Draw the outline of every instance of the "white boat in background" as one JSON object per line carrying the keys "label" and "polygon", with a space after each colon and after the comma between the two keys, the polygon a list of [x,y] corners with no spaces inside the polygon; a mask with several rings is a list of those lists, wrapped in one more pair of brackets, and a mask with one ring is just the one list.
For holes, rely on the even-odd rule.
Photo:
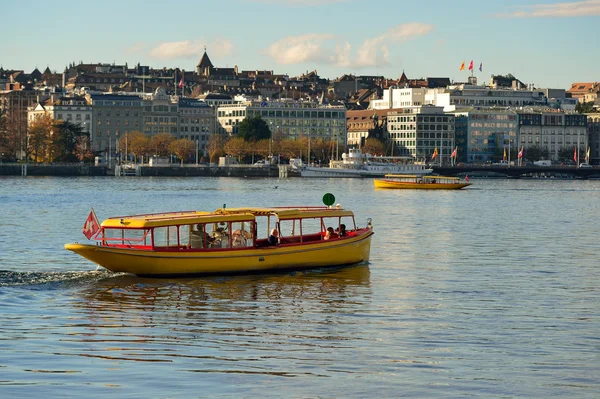
{"label": "white boat in background", "polygon": [[431,173],[433,169],[429,169],[424,165],[393,162],[402,158],[386,157],[378,157],[367,154],[363,154],[360,149],[350,149],[349,152],[342,155],[342,161],[336,160],[331,160],[328,167],[303,166],[299,169],[302,177],[338,177],[342,178],[353,177],[382,177],[388,174],[400,174],[423,175]]}

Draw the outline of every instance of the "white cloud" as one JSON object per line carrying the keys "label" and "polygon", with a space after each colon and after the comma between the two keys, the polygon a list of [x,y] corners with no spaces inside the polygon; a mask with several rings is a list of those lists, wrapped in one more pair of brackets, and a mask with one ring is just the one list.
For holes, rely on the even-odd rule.
{"label": "white cloud", "polygon": [[585,0],[581,1],[557,3],[553,4],[540,4],[528,6],[522,6],[520,10],[509,13],[499,14],[495,16],[502,17],[524,18],[531,17],[543,18],[546,17],[567,17],[590,16],[595,16],[600,15],[600,0]]}
{"label": "white cloud", "polygon": [[279,64],[288,65],[309,62],[334,65],[344,67],[360,68],[380,66],[389,64],[389,45],[410,40],[416,37],[426,35],[434,29],[433,25],[418,23],[409,23],[396,26],[379,36],[365,39],[353,55],[352,46],[347,42],[335,42],[336,37],[331,34],[308,34],[297,36],[290,36],[279,40],[267,48],[264,53],[272,58]]}
{"label": "white cloud", "polygon": [[335,65],[342,67],[348,67],[361,68],[389,65],[389,44],[407,41],[416,37],[426,35],[434,29],[433,25],[418,23],[410,23],[396,26],[390,29],[382,35],[364,40],[356,53],[356,57],[351,57],[348,43],[342,51],[337,51],[333,60]]}
{"label": "white cloud", "polygon": [[326,41],[335,38],[330,34],[307,34],[299,36],[291,36],[283,38],[272,44],[263,52],[280,64],[287,65],[308,62],[321,62],[325,59],[323,46]]}
{"label": "white cloud", "polygon": [[194,58],[200,57],[204,51],[205,46],[211,49],[211,54],[215,54],[217,56],[223,57],[231,54],[233,50],[233,43],[228,39],[216,39],[211,42],[208,42],[200,40],[192,41],[188,40],[176,42],[166,42],[158,45],[150,50],[150,55],[155,58],[160,59]]}

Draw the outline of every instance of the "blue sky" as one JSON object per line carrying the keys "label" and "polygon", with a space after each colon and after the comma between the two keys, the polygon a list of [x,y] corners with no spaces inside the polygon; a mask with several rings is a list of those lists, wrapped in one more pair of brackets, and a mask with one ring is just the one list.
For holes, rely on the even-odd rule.
{"label": "blue sky", "polygon": [[[237,67],[241,70],[265,69],[294,76],[316,69],[321,77],[336,78],[345,73],[364,75],[382,75],[393,79],[405,72],[409,78],[446,77],[458,82],[467,80],[468,71],[459,71],[460,63],[474,60],[476,77],[487,82],[492,74],[512,74],[525,83],[533,83],[536,87],[569,88],[572,82],[600,81],[600,0],[559,1],[545,0],[486,0],[482,1],[450,0],[409,1],[397,0],[229,0],[222,1],[186,0],[171,2],[149,0],[34,2],[0,1],[2,20],[0,27],[0,65],[6,69],[23,69],[29,73],[36,67],[42,71],[47,67],[60,72],[69,62],[135,64],[149,65],[154,68],[179,67],[189,71],[194,69],[206,47],[213,64],[218,67]],[[483,73],[476,70],[483,63]]]}

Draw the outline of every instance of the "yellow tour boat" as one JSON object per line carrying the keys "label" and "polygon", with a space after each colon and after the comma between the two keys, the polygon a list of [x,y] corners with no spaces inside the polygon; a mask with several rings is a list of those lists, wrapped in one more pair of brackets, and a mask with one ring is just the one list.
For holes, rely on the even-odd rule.
{"label": "yellow tour boat", "polygon": [[428,175],[428,176],[409,175],[389,174],[382,179],[374,179],[374,187],[384,189],[410,189],[433,190],[458,190],[473,184],[468,181],[468,177],[465,179],[461,179],[457,177],[435,176]]}
{"label": "yellow tour boat", "polygon": [[[226,274],[348,265],[368,261],[373,228],[369,218],[366,227],[357,227],[353,212],[337,207],[220,208],[212,212],[187,211],[107,218],[100,226],[92,210],[84,227],[84,234],[97,242],[93,244],[74,243],[64,245],[68,249],[113,272],[121,272],[144,276],[171,276],[201,274]],[[327,234],[328,227],[332,227],[337,233]]]}

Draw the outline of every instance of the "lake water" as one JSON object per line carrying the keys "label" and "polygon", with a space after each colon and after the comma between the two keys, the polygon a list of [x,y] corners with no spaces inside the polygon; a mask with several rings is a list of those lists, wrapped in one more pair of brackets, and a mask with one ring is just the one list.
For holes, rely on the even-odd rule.
{"label": "lake water", "polygon": [[[475,180],[466,190],[442,192],[375,190],[369,179],[99,178],[38,178],[0,177],[0,396],[5,397],[121,397],[183,398],[194,397],[459,398],[470,397],[495,398],[600,398],[600,181],[558,180]],[[222,206],[319,205],[326,192],[333,193],[341,205],[354,211],[361,226],[371,216],[375,230],[369,263],[345,268],[252,276],[152,279],[110,274],[63,248],[65,242],[86,241],[80,230],[92,206],[101,220],[109,216],[179,210],[212,210]]]}

